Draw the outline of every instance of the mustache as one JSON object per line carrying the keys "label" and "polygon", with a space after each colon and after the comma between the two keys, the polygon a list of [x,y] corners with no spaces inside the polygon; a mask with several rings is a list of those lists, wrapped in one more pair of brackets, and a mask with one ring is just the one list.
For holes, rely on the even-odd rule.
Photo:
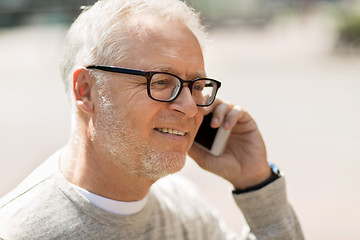
{"label": "mustache", "polygon": [[176,116],[173,114],[169,115],[165,115],[159,116],[156,121],[162,124],[176,125],[180,127],[187,128],[192,127],[196,127],[196,122],[194,118],[188,118]]}

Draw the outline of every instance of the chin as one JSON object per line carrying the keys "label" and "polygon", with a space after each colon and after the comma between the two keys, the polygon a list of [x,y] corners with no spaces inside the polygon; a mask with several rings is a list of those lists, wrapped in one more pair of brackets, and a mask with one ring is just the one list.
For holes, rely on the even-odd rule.
{"label": "chin", "polygon": [[156,153],[146,159],[142,160],[143,169],[142,174],[155,181],[170,174],[176,173],[181,170],[184,166],[186,162],[186,153],[178,152],[167,152],[163,153]]}

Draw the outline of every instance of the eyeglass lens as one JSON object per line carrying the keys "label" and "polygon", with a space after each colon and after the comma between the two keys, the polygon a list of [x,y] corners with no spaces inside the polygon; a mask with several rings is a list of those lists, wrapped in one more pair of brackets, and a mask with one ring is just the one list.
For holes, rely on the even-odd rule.
{"label": "eyeglass lens", "polygon": [[[179,93],[181,87],[181,83],[179,79],[169,74],[161,73],[157,73],[152,76],[150,84],[150,93],[151,97],[157,100],[164,101],[171,101],[175,99]],[[193,98],[196,104],[201,105],[206,105],[210,104],[213,100],[215,96],[217,89],[217,85],[214,81],[207,79],[201,79],[195,80],[192,84],[191,91]]]}

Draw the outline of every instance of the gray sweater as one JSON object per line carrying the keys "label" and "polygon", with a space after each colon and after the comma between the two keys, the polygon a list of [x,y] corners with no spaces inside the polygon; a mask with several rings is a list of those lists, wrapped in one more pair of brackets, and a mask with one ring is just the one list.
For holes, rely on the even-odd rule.
{"label": "gray sweater", "polygon": [[146,206],[139,212],[130,216],[117,215],[101,209],[93,205],[71,186],[62,175],[58,169],[59,151],[38,168],[15,189],[0,200],[0,238],[7,240],[30,239],[167,239],[175,240],[179,239],[253,239],[255,234],[257,239],[303,239],[299,223],[286,198],[284,178],[279,179],[260,190],[244,194],[234,195],[234,199],[243,212],[252,232],[246,236],[238,236],[226,227],[191,183],[179,176],[170,176],[157,181],[151,188]]}

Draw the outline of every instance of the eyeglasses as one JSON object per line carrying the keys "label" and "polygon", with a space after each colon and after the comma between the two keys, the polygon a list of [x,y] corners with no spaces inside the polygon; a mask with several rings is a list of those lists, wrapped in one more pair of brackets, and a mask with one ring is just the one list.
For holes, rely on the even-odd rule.
{"label": "eyeglasses", "polygon": [[149,97],[154,100],[162,102],[170,102],[175,100],[179,96],[184,84],[187,83],[193,98],[197,106],[203,107],[209,106],[214,102],[217,92],[221,85],[219,81],[213,79],[207,78],[197,78],[193,80],[184,80],[177,76],[173,74],[166,72],[149,71],[145,71],[109,66],[90,65],[85,68],[90,69],[96,69],[109,72],[121,73],[125,74],[136,75],[145,77],[147,81],[147,92]]}

